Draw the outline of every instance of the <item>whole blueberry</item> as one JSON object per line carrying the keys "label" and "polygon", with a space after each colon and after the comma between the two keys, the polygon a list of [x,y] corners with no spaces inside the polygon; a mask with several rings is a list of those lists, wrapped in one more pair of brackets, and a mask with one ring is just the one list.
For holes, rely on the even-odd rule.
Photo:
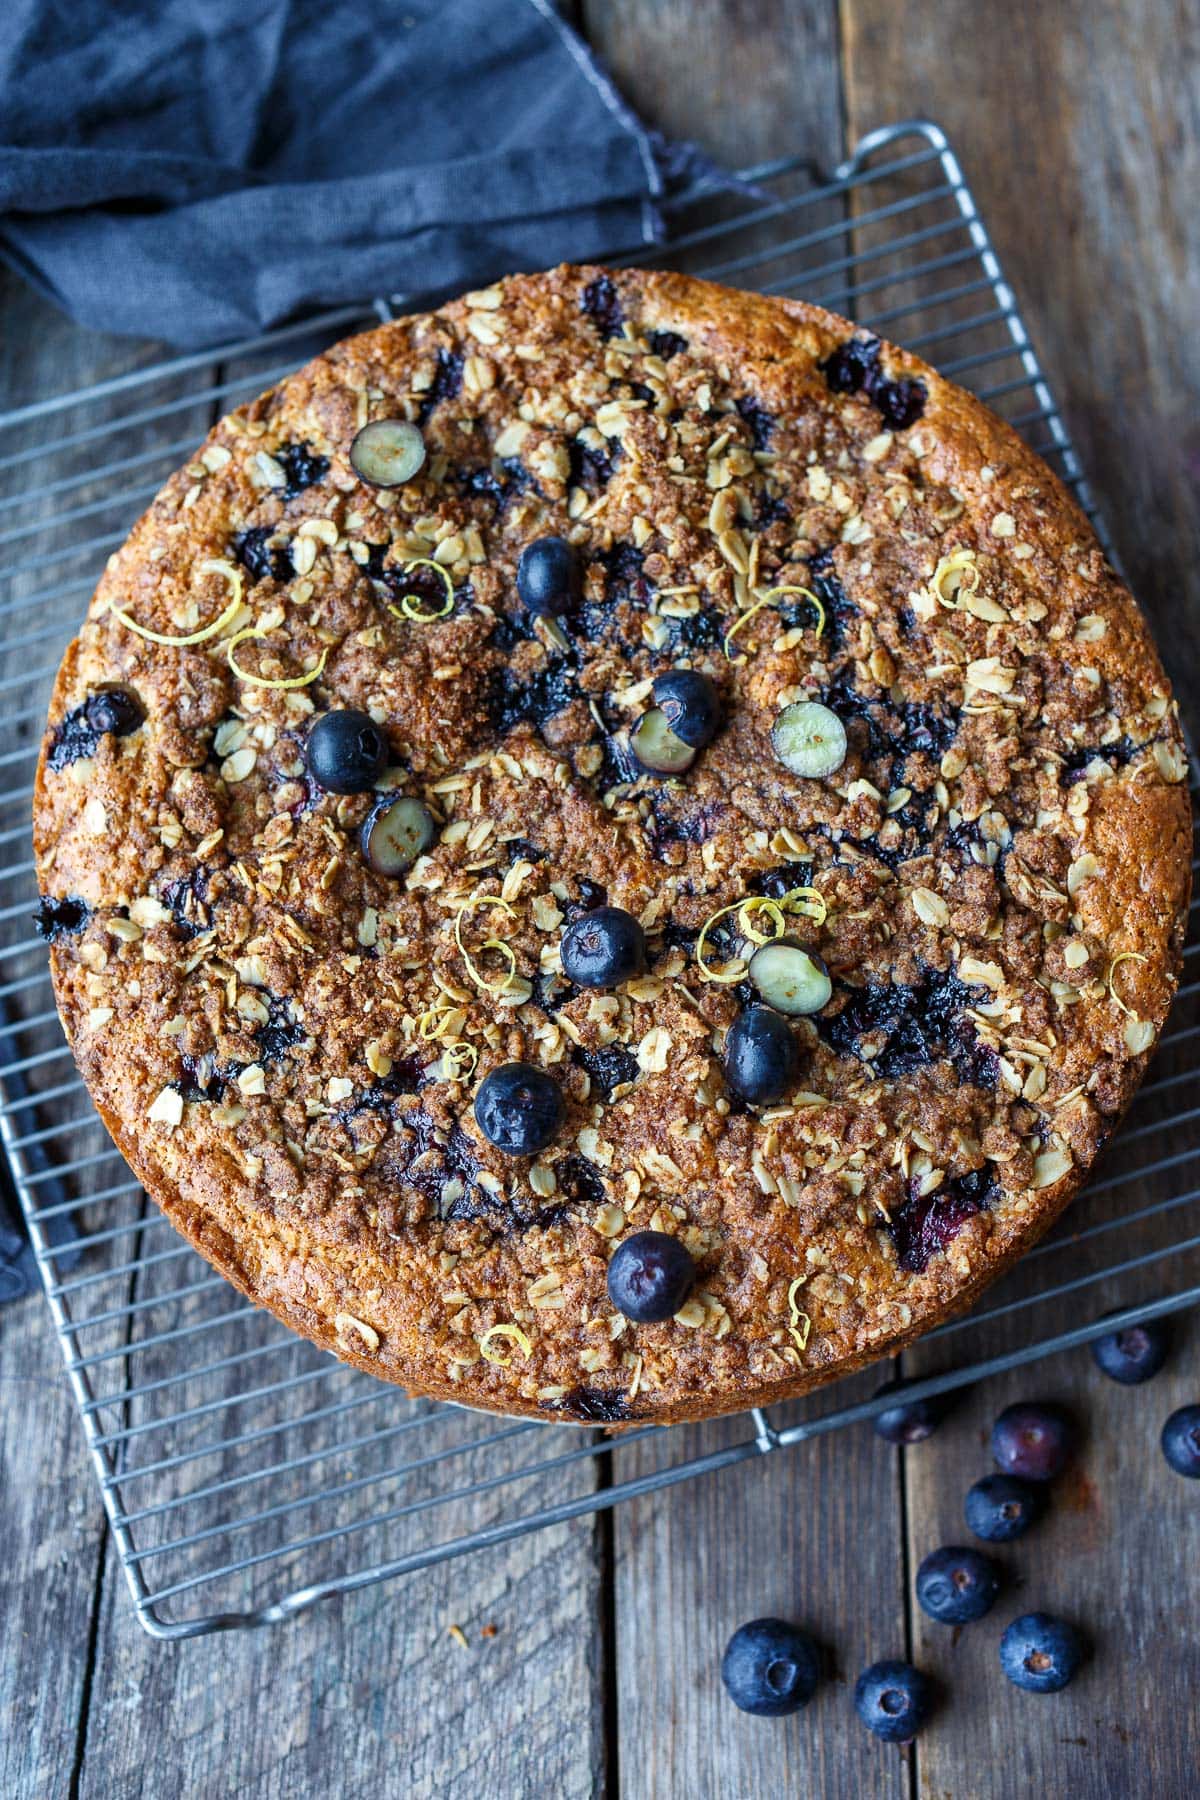
{"label": "whole blueberry", "polygon": [[1165,1321],[1155,1320],[1122,1328],[1093,1341],[1091,1347],[1092,1356],[1098,1368],[1111,1379],[1123,1385],[1138,1385],[1150,1379],[1160,1371],[1164,1364],[1170,1347],[1170,1331]]}
{"label": "whole blueberry", "polygon": [[883,1742],[909,1742],[926,1721],[932,1709],[933,1695],[930,1681],[920,1670],[901,1660],[883,1660],[870,1665],[857,1679],[854,1690],[854,1705],[860,1719]]}
{"label": "whole blueberry", "polygon": [[1015,1475],[993,1474],[979,1480],[968,1490],[964,1503],[964,1515],[967,1526],[977,1537],[989,1542],[1006,1542],[1021,1537],[1040,1516],[1045,1507],[1045,1488]]}
{"label": "whole blueberry", "polygon": [[722,712],[719,694],[714,682],[702,672],[685,668],[675,668],[658,677],[653,683],[653,698],[674,734],[692,748],[701,749],[709,743],[721,724]]}
{"label": "whole blueberry", "polygon": [[1189,1405],[1172,1412],[1164,1425],[1161,1436],[1162,1451],[1170,1467],[1178,1474],[1193,1479],[1200,1478],[1200,1405]]}
{"label": "whole blueberry", "polygon": [[928,1616],[939,1622],[950,1624],[962,1624],[982,1618],[992,1607],[1000,1590],[1000,1570],[991,1559],[971,1547],[949,1546],[933,1551],[923,1559],[918,1569],[915,1583],[917,1600]]}
{"label": "whole blueberry", "polygon": [[643,1230],[624,1240],[616,1249],[608,1265],[607,1286],[610,1299],[619,1312],[635,1323],[657,1323],[672,1318],[687,1299],[695,1280],[695,1264],[690,1254],[677,1237],[659,1231]]}
{"label": "whole blueberry", "polygon": [[949,1409],[951,1402],[947,1396],[928,1396],[915,1400],[905,1399],[905,1392],[913,1384],[895,1377],[877,1388],[874,1398],[893,1395],[894,1403],[874,1417],[874,1429],[884,1440],[897,1445],[914,1444],[928,1438],[942,1421]]}
{"label": "whole blueberry", "polygon": [[1050,1481],[1062,1471],[1073,1449],[1075,1434],[1071,1420],[1061,1408],[1051,1404],[1019,1403],[1006,1408],[995,1421],[990,1439],[994,1461],[1002,1472],[1035,1481]]}
{"label": "whole blueberry", "polygon": [[562,937],[560,951],[563,973],[574,985],[590,989],[615,987],[641,973],[645,966],[645,937],[641,925],[631,913],[614,906],[602,906],[579,916],[568,926]]}
{"label": "whole blueberry", "polygon": [[322,789],[339,794],[353,794],[370,790],[388,763],[389,751],[385,734],[366,713],[355,709],[339,709],[328,712],[316,720],[309,733],[306,750],[308,772]]}
{"label": "whole blueberry", "polygon": [[537,1066],[511,1061],[495,1069],[479,1084],[474,1103],[475,1117],[481,1131],[490,1143],[509,1154],[526,1156],[536,1154],[548,1145],[561,1125],[564,1111],[561,1091],[550,1075]]}
{"label": "whole blueberry", "polygon": [[759,1716],[779,1716],[799,1710],[811,1699],[820,1679],[820,1653],[811,1639],[796,1627],[778,1618],[766,1617],[745,1623],[731,1636],[722,1659],[721,1677],[729,1696],[742,1711]]}
{"label": "whole blueberry", "polygon": [[779,1100],[795,1086],[799,1077],[801,1060],[799,1045],[791,1029],[781,1015],[765,1005],[753,1004],[743,1008],[727,1033],[723,1055],[726,1080],[734,1093],[752,1104],[768,1104]]}
{"label": "whole blueberry", "polygon": [[517,574],[518,595],[528,611],[536,615],[560,614],[569,609],[579,590],[578,559],[572,546],[561,536],[547,536],[531,542],[520,555]]}
{"label": "whole blueberry", "polygon": [[1041,1612],[1034,1612],[1019,1617],[1008,1626],[1000,1641],[999,1654],[1002,1671],[1015,1685],[1027,1691],[1041,1693],[1058,1691],[1067,1685],[1076,1673],[1082,1660],[1083,1647],[1077,1632],[1066,1622]]}

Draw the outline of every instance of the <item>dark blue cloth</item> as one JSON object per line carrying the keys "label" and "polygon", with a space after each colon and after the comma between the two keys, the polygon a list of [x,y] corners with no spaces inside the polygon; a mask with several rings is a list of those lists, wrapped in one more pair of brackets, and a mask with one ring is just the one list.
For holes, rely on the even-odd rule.
{"label": "dark blue cloth", "polygon": [[4,0],[0,7],[0,253],[82,324],[197,347],[246,336],[308,310],[383,295],[410,298],[468,288],[509,270],[615,253],[656,241],[663,178],[653,142],[546,0],[62,0]]}

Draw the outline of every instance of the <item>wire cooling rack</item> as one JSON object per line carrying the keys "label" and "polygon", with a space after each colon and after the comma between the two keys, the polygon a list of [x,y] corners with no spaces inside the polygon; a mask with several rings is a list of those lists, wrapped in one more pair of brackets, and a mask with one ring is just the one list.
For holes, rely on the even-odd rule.
{"label": "wire cooling rack", "polygon": [[[35,891],[29,847],[30,783],[52,675],[109,550],[218,415],[287,372],[312,350],[412,297],[394,296],[211,354],[183,356],[0,417],[0,625],[6,653],[0,676],[0,1132],[32,1236],[113,1532],[141,1624],[163,1639],[283,1620],[322,1597],[418,1569],[869,1417],[877,1374],[852,1377],[809,1399],[714,1426],[631,1429],[612,1442],[576,1427],[501,1419],[417,1400],[337,1362],[246,1303],[188,1248],[146,1200],[96,1120],[57,1025],[42,948],[31,935]],[[739,193],[704,185],[671,203],[672,248],[654,259],[735,284],[814,299],[903,341],[990,401],[1057,468],[1105,536],[1060,416],[955,155],[937,127],[916,121],[871,133],[831,176],[794,157],[748,170]],[[1200,1105],[1195,1105],[1200,983],[1186,979],[1149,1080],[1093,1182],[1062,1225],[970,1314],[933,1332],[907,1362],[924,1376],[916,1392],[936,1392],[1088,1340],[1108,1307],[1132,1323],[1200,1301]],[[69,1218],[79,1241],[61,1242]]]}

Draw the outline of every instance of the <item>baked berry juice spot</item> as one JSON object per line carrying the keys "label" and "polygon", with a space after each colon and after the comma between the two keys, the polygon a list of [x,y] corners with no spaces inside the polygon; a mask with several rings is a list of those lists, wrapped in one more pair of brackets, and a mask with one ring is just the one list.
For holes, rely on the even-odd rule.
{"label": "baked berry juice spot", "polygon": [[1190,815],[1177,710],[1142,617],[1057,478],[985,407],[912,357],[821,310],[668,275],[567,268],[503,283],[340,344],[220,424],[113,556],[57,680],[36,788],[36,851],[58,1006],[86,1083],[118,1146],[169,1220],[239,1289],[321,1346],[409,1390],[502,1411],[589,1421],[696,1418],[790,1396],[895,1350],[969,1302],[1046,1229],[1075,1192],[1137,1086],[1176,987],[1190,883]]}

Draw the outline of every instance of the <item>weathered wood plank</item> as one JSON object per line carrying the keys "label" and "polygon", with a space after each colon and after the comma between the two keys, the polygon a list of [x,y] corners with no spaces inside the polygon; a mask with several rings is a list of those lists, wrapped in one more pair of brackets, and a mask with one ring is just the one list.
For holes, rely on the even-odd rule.
{"label": "weathered wood plank", "polygon": [[[1186,708],[1196,703],[1196,524],[1184,474],[1200,379],[1182,274],[1200,260],[1200,237],[1190,199],[1200,164],[1188,117],[1195,95],[1196,33],[1177,0],[1075,8],[1060,0],[1019,13],[970,3],[943,12],[877,0],[849,0],[843,11],[849,131],[854,135],[898,113],[929,113],[949,130],[1015,288],[1135,587],[1153,619]],[[955,1635],[914,1611],[914,1654],[943,1683],[947,1703],[917,1749],[921,1791],[1000,1800],[1039,1791],[1150,1797],[1194,1786],[1195,1742],[1186,1698],[1197,1680],[1188,1588],[1200,1543],[1193,1495],[1164,1465],[1156,1441],[1164,1416],[1195,1396],[1196,1323],[1189,1323],[1169,1370],[1149,1388],[1125,1391],[1099,1377],[1086,1350],[1035,1365],[973,1393],[933,1440],[904,1454],[911,1566],[937,1544],[967,1539],[960,1509],[966,1488],[990,1466],[985,1435],[995,1414],[1013,1398],[1054,1398],[1070,1404],[1087,1430],[1077,1468],[1056,1488],[1051,1516],[1026,1539],[997,1551],[1013,1582],[990,1619]],[[1036,1607],[1075,1619],[1094,1643],[1094,1659],[1066,1694],[1044,1699],[1018,1693],[998,1671],[997,1642],[1008,1619]],[[1087,1288],[1059,1306],[1014,1315],[988,1328],[987,1346],[1002,1349],[1183,1280],[1187,1272],[1159,1263],[1130,1280]],[[1179,1236],[1194,1211],[1048,1254],[1037,1278],[1075,1279]],[[1063,1229],[1076,1232],[1186,1185],[1182,1177],[1079,1200]],[[1157,1117],[1166,1130],[1178,1090],[1147,1100],[1104,1163],[1101,1179],[1164,1148],[1150,1137],[1137,1150],[1127,1131]],[[905,1359],[907,1373],[929,1371],[983,1341],[976,1332],[924,1344]],[[1006,1282],[1003,1298],[1028,1290],[1036,1268],[1029,1264]],[[903,337],[922,327],[906,318]]]}
{"label": "weathered wood plank", "polygon": [[[875,1745],[853,1719],[847,1684],[871,1657],[904,1653],[904,1618],[898,1472],[894,1459],[864,1455],[859,1434],[839,1434],[792,1453],[780,1454],[626,1505],[614,1513],[617,1719],[621,1793],[633,1800],[785,1793],[903,1795],[908,1791],[909,1762]],[[788,4],[682,4],[677,0],[625,0],[584,7],[589,33],[642,115],[670,136],[687,138],[730,167],[799,152],[829,166],[842,153],[835,8],[819,0]],[[830,1651],[835,1674],[803,1715],[771,1723],[743,1716],[727,1701],[718,1678],[721,1653],[730,1631],[748,1618],[771,1612],[798,1620]],[[747,1435],[748,1419],[676,1432],[671,1456],[706,1451]],[[616,1452],[617,1480],[653,1467],[663,1448],[650,1444]],[[771,279],[772,270],[759,268],[743,280]]]}

